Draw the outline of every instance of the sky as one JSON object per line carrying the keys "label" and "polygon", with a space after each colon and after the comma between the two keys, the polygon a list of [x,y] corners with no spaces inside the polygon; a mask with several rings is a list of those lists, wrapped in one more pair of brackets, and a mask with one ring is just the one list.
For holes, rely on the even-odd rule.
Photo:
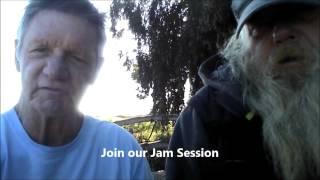
{"label": "sky", "polygon": [[[110,19],[107,17],[106,24],[106,29],[107,41],[103,52],[105,61],[100,71],[94,84],[92,84],[84,95],[80,103],[79,108],[80,111],[91,116],[106,120],[116,120],[118,115],[129,116],[148,115],[152,107],[152,99],[151,97],[141,100],[136,97],[138,84],[131,78],[131,73],[126,71],[126,67],[122,66],[123,62],[120,60],[118,55],[120,50],[124,50],[132,54],[136,44],[134,37],[129,31],[125,31],[122,39],[114,39],[109,31],[110,25]],[[14,41],[20,19],[27,1],[21,0],[1,0],[1,27],[1,45],[0,49],[1,59],[1,88],[0,109],[2,113],[12,108],[18,101],[21,89],[20,73],[16,72],[14,61]],[[97,7],[100,12],[107,12],[107,16],[109,16],[108,9],[111,1],[96,0],[91,2]],[[126,21],[122,21],[119,25],[119,28],[127,28]]]}

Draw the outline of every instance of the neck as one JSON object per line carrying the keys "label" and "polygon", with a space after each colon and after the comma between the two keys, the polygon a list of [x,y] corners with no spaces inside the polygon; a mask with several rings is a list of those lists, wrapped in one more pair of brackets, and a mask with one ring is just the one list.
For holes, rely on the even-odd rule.
{"label": "neck", "polygon": [[26,131],[30,137],[32,139],[36,142],[43,145],[52,146],[59,146],[67,144],[71,142],[77,135],[81,128],[83,117],[79,112],[75,111],[70,112],[66,112],[52,116],[52,115],[49,116],[33,109],[30,106],[19,103],[15,108],[23,127]]}

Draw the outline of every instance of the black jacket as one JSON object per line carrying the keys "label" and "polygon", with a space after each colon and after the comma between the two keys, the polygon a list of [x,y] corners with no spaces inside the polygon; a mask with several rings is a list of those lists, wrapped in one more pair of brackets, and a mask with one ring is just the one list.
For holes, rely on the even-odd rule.
{"label": "black jacket", "polygon": [[169,145],[169,150],[175,152],[179,148],[186,150],[199,150],[203,148],[207,150],[218,150],[219,157],[188,158],[180,157],[167,158],[166,167],[166,175],[168,180],[179,179],[193,179],[197,180],[208,179],[240,179],[271,180],[275,179],[272,167],[267,159],[267,154],[264,150],[262,136],[262,122],[258,115],[249,120],[245,117],[249,111],[243,103],[240,83],[233,78],[230,67],[223,65],[216,68],[217,61],[223,61],[222,56],[218,55],[209,59],[201,65],[199,73],[205,85],[190,100],[187,106],[180,115],[175,126],[174,132]]}

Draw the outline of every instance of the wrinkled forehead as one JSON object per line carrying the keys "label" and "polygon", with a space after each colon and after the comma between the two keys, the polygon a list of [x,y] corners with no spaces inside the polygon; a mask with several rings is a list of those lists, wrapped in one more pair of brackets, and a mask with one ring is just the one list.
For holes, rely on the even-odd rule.
{"label": "wrinkled forehead", "polygon": [[86,33],[91,33],[86,35],[88,35],[88,36],[97,34],[95,29],[89,22],[84,19],[74,15],[65,13],[59,11],[51,10],[42,10],[34,16],[30,22],[27,30],[26,33],[34,31],[36,31],[38,35],[42,35],[41,32],[43,32],[44,28],[48,28],[47,31],[52,33],[57,32],[65,33],[69,35],[70,34],[72,34],[78,37],[80,37]]}
{"label": "wrinkled forehead", "polygon": [[86,48],[82,46],[93,45],[97,45],[98,41],[97,31],[88,22],[83,19],[76,16],[56,11],[50,10],[43,10],[36,15],[31,21],[26,31],[25,37],[24,39],[25,43],[49,43],[68,47],[69,46],[80,48]]}

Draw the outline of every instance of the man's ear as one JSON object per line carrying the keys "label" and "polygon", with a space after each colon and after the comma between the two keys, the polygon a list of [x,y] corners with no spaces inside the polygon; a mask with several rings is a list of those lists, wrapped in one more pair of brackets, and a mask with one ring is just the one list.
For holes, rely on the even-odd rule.
{"label": "man's ear", "polygon": [[20,61],[18,57],[18,50],[19,52],[17,45],[18,47],[18,41],[16,38],[15,43],[15,61],[16,69],[19,73],[20,71]]}
{"label": "man's ear", "polygon": [[92,71],[93,71],[91,74],[90,78],[89,79],[89,83],[92,84],[93,84],[96,79],[97,76],[99,72],[104,61],[104,58],[102,57],[98,57],[96,65]]}

